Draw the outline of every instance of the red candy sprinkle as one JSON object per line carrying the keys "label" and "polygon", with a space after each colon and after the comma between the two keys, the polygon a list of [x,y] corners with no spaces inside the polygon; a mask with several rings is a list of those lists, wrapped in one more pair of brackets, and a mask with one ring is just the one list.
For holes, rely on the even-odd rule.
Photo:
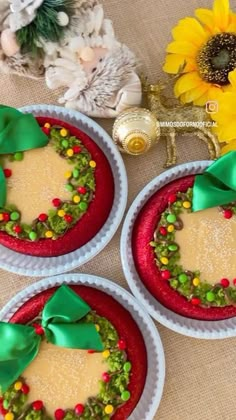
{"label": "red candy sprinkle", "polygon": [[45,332],[44,331],[43,327],[41,325],[37,324],[33,324],[33,326],[35,329],[35,333],[38,335],[44,335]]}
{"label": "red candy sprinkle", "polygon": [[234,280],[233,278],[233,283],[236,287],[236,278]]}
{"label": "red candy sprinkle", "polygon": [[4,409],[1,405],[0,408],[0,414],[5,415],[8,413],[8,410]]}
{"label": "red candy sprinkle", "polygon": [[23,384],[21,390],[22,393],[26,395],[29,393],[30,389],[28,385],[27,384]]}
{"label": "red candy sprinkle", "polygon": [[58,420],[63,420],[66,414],[64,410],[62,409],[57,409],[54,414],[55,419]]}
{"label": "red candy sprinkle", "polygon": [[90,349],[89,351],[88,349],[88,354],[94,354],[95,352],[95,350]]}
{"label": "red candy sprinkle", "polygon": [[6,223],[7,222],[10,220],[10,215],[7,213],[3,213],[3,219]]}
{"label": "red candy sprinkle", "polygon": [[118,342],[118,348],[121,350],[125,350],[126,348],[126,344],[124,340],[122,339],[121,338]]}
{"label": "red candy sprinkle", "polygon": [[83,187],[81,186],[77,188],[78,193],[82,194],[86,194],[87,190],[86,187]]}
{"label": "red candy sprinkle", "polygon": [[160,226],[159,231],[162,236],[166,236],[167,234],[168,233],[166,228],[165,227],[161,227]]}
{"label": "red candy sprinkle", "polygon": [[38,219],[40,222],[44,222],[48,219],[48,215],[44,213],[41,213],[38,217]]}
{"label": "red candy sprinkle", "polygon": [[4,169],[4,174],[6,178],[7,178],[11,177],[12,173],[12,170],[10,169]]}
{"label": "red candy sprinkle", "polygon": [[105,383],[109,383],[111,379],[110,375],[106,372],[105,371],[102,375],[102,378]]}
{"label": "red candy sprinkle", "polygon": [[72,223],[73,219],[73,217],[71,215],[67,214],[64,216],[64,220],[68,223]]}
{"label": "red candy sprinkle", "polygon": [[225,288],[229,287],[230,283],[228,279],[224,278],[222,280],[221,278],[220,284]]}
{"label": "red candy sprinkle", "polygon": [[61,200],[58,198],[54,198],[52,201],[53,206],[55,207],[59,207],[61,204]]}
{"label": "red candy sprinkle", "polygon": [[41,128],[45,135],[46,133],[47,137],[50,133],[50,128],[46,127],[41,127]]}
{"label": "red candy sprinkle", "polygon": [[44,406],[42,401],[40,400],[36,400],[38,401],[34,401],[32,404],[32,406],[33,410],[38,411],[42,410]]}
{"label": "red candy sprinkle", "polygon": [[161,277],[165,280],[169,280],[171,276],[171,272],[168,270],[162,270],[161,273]]}
{"label": "red candy sprinkle", "polygon": [[193,304],[191,305],[197,306],[201,304],[201,300],[199,298],[195,297],[193,297],[190,302]]}
{"label": "red candy sprinkle", "polygon": [[175,194],[171,194],[168,198],[168,203],[173,204],[176,200],[177,198]]}
{"label": "red candy sprinkle", "polygon": [[74,410],[76,415],[80,415],[83,414],[84,410],[84,405],[82,404],[78,404],[76,405]]}
{"label": "red candy sprinkle", "polygon": [[72,149],[75,155],[76,154],[77,154],[81,152],[81,150],[80,146],[76,146],[78,145],[74,146],[73,145]]}
{"label": "red candy sprinkle", "polygon": [[17,234],[21,233],[22,231],[22,229],[20,225],[16,225],[13,227],[13,231]]}
{"label": "red candy sprinkle", "polygon": [[232,210],[228,209],[227,209],[223,211],[223,214],[224,218],[228,219],[232,218],[233,214]]}

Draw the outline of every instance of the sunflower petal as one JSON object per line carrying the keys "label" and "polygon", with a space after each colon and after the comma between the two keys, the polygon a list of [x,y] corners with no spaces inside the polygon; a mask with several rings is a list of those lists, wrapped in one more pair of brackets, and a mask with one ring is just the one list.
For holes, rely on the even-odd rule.
{"label": "sunflower petal", "polygon": [[228,75],[228,78],[231,85],[233,89],[236,89],[236,70],[231,71]]}
{"label": "sunflower petal", "polygon": [[198,50],[198,47],[197,47],[193,44],[191,42],[181,41],[174,41],[169,44],[168,45],[166,50],[168,53],[172,53],[185,55],[191,57],[195,57]]}
{"label": "sunflower petal", "polygon": [[229,0],[214,0],[213,9],[214,19],[216,26],[218,26],[219,27],[221,31],[225,31],[229,23]]}
{"label": "sunflower petal", "polygon": [[212,30],[214,27],[214,16],[212,11],[207,9],[200,8],[195,10],[195,15],[199,20],[202,23],[212,32]]}
{"label": "sunflower petal", "polygon": [[236,150],[236,139],[232,140],[231,139],[230,143],[225,146],[223,146],[221,150],[221,154],[225,154],[233,150]]}
{"label": "sunflower petal", "polygon": [[194,18],[186,17],[188,18],[181,19],[178,24],[172,31],[173,38],[177,41],[180,40],[181,42],[184,36],[185,41],[188,42],[192,43],[198,47],[201,47],[204,43],[209,37],[209,34],[205,31],[204,30],[201,24]]}
{"label": "sunflower petal", "polygon": [[198,99],[204,95],[207,91],[209,87],[205,84],[202,83],[202,84],[186,92],[185,93],[185,101],[186,103],[190,103]]}
{"label": "sunflower petal", "polygon": [[199,86],[202,84],[202,81],[197,72],[193,72],[182,75],[175,84],[174,89],[175,96],[178,97],[189,90],[190,90]]}
{"label": "sunflower petal", "polygon": [[219,134],[219,137],[220,141],[230,142],[236,138],[236,121],[233,121],[229,124],[224,126],[222,130]]}
{"label": "sunflower petal", "polygon": [[195,104],[193,105],[200,106],[206,106],[206,105],[208,98],[208,92],[206,91],[203,95],[196,99],[195,99],[193,103]]}
{"label": "sunflower petal", "polygon": [[181,68],[182,68],[182,72],[185,73],[190,72],[196,70],[196,65],[195,60],[191,59],[193,58],[188,58],[185,56],[177,54],[169,54],[166,56],[166,60],[163,69],[166,73],[174,74],[178,74]]}

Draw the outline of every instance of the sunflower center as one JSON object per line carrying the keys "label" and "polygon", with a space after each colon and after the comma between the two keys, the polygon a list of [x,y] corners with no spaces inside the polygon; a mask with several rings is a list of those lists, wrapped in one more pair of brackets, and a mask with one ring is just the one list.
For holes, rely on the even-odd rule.
{"label": "sunflower center", "polygon": [[197,57],[197,62],[200,75],[202,79],[209,83],[220,85],[226,85],[229,83],[228,78],[228,73],[236,68],[236,34],[232,33],[222,33],[214,36],[206,43],[200,51]]}

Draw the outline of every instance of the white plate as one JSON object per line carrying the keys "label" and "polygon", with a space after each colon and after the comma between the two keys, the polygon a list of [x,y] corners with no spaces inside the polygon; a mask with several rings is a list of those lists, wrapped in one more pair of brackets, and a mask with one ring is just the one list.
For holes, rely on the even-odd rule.
{"label": "white plate", "polygon": [[76,111],[66,109],[62,107],[47,105],[35,105],[24,107],[20,109],[24,113],[32,113],[36,116],[46,116],[60,119],[80,129],[91,137],[95,143],[99,145],[109,161],[111,169],[113,173],[115,185],[115,193],[113,205],[109,216],[106,222],[96,236],[83,246],[71,253],[56,257],[40,257],[30,256],[18,253],[0,245],[0,268],[22,275],[33,276],[48,276],[63,273],[75,269],[88,261],[100,252],[109,242],[112,238],[120,224],[126,207],[127,199],[127,179],[126,172],[123,161],[120,154],[109,135],[96,123],[91,119]]}
{"label": "white plate", "polygon": [[176,179],[189,175],[194,175],[203,172],[213,161],[197,161],[180,165],[163,173],[151,181],[138,195],[131,206],[124,222],[121,238],[121,257],[124,274],[131,289],[136,298],[144,305],[147,310],[155,319],[168,328],[174,331],[182,334],[188,336],[205,339],[221,339],[236,336],[236,317],[220,321],[202,321],[183,317],[165,307],[154,298],[142,282],[136,270],[133,258],[131,242],[133,227],[136,218],[144,205],[153,194],[165,185]]}
{"label": "white plate", "polygon": [[81,284],[93,287],[103,291],[114,298],[123,306],[127,309],[135,320],[141,331],[146,345],[148,361],[148,369],[146,381],[143,393],[137,405],[128,420],[152,420],[157,410],[161,400],[164,385],[165,375],[165,361],[163,348],[159,334],[153,322],[142,306],[132,295],[122,288],[109,280],[91,275],[85,274],[67,274],[54,277],[47,278],[28,287],[19,293],[14,297],[7,304],[0,312],[0,320],[4,321],[8,321],[15,312],[26,302],[32,297],[49,288],[63,284],[76,285]]}

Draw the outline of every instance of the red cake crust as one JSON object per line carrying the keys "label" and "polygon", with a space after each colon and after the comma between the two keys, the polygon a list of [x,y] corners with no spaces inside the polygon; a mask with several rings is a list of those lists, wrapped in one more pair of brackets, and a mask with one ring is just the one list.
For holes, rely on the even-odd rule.
{"label": "red cake crust", "polygon": [[67,123],[56,119],[44,117],[36,118],[41,126],[48,121],[52,125],[59,125],[69,129],[71,134],[81,139],[84,145],[88,150],[97,164],[95,172],[96,186],[95,196],[87,211],[74,227],[70,229],[61,237],[56,240],[48,239],[41,239],[36,242],[28,241],[12,237],[4,232],[0,232],[0,243],[6,247],[23,254],[41,257],[52,257],[66,254],[75,250],[84,245],[94,237],[102,227],[106,221],[112,208],[114,197],[114,181],[112,171],[106,157],[102,151],[90,137],[77,128]]}
{"label": "red cake crust", "polygon": [[212,321],[221,320],[236,316],[236,307],[232,306],[221,308],[205,308],[193,305],[177,292],[169,286],[168,282],[162,279],[158,268],[155,262],[154,252],[152,248],[149,244],[153,239],[153,235],[162,213],[166,208],[168,204],[168,199],[169,195],[179,192],[186,192],[188,188],[193,186],[195,176],[188,176],[172,182],[162,188],[151,197],[140,212],[135,222],[132,238],[132,248],[135,265],[141,280],[153,296],[163,305],[176,313],[189,318]]}
{"label": "red cake crust", "polygon": [[[127,350],[128,358],[132,364],[132,373],[130,380],[129,389],[131,393],[131,399],[119,408],[112,418],[115,420],[125,420],[131,414],[138,402],[142,394],[146,379],[147,371],[147,356],[145,344],[141,333],[136,323],[129,312],[111,296],[101,291],[91,287],[83,286],[70,286],[77,294],[89,304],[91,308],[95,310],[97,314],[106,318],[112,323],[119,333],[120,338],[124,339],[127,344]],[[52,288],[43,292],[28,300],[11,318],[10,322],[24,324],[29,322],[37,316],[42,310],[45,304],[57,288]]]}

